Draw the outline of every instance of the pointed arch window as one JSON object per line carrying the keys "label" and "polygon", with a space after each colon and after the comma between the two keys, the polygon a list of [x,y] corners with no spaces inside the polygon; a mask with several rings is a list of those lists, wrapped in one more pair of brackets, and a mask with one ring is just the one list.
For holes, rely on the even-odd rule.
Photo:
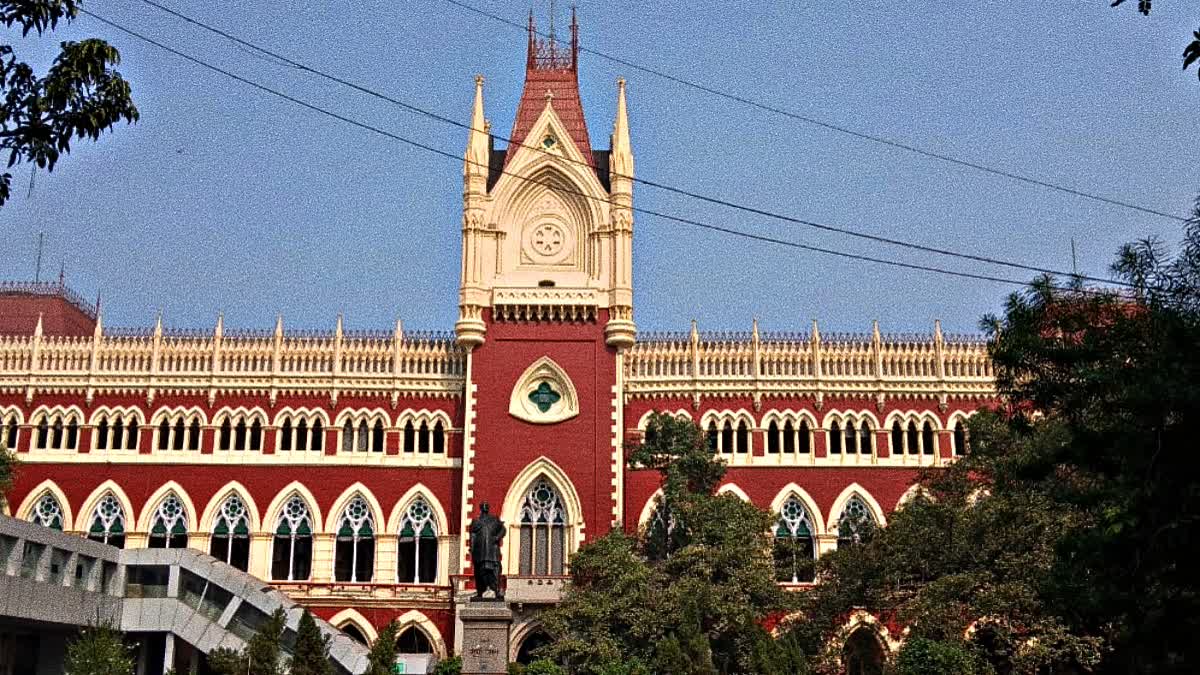
{"label": "pointed arch window", "polygon": [[843,438],[841,426],[836,420],[831,423],[829,435],[830,441],[830,446],[829,450],[830,454],[841,454]]}
{"label": "pointed arch window", "polygon": [[[767,434],[767,454],[779,454],[781,451],[781,446],[780,430],[777,422],[771,421],[768,427]],[[786,426],[784,433],[786,436]]]}
{"label": "pointed arch window", "polygon": [[418,498],[409,506],[401,523],[398,541],[398,582],[404,584],[429,584],[437,582],[438,548],[437,528],[432,509],[423,498]]}
{"label": "pointed arch window", "polygon": [[433,654],[432,644],[427,634],[420,628],[414,625],[410,625],[401,632],[397,638],[396,643],[396,653],[401,654]]}
{"label": "pointed arch window", "polygon": [[860,627],[851,634],[845,643],[843,655],[847,675],[878,675],[884,672],[885,655],[879,640],[871,630],[865,627]]}
{"label": "pointed arch window", "polygon": [[918,430],[915,422],[910,420],[907,426],[906,430],[907,450],[909,455],[915,455],[920,453],[919,438]]}
{"label": "pointed arch window", "polygon": [[923,425],[922,430],[922,451],[924,455],[933,455],[935,451],[935,434],[930,422],[926,421]]}
{"label": "pointed arch window", "polygon": [[136,417],[129,415],[114,414],[105,413],[100,416],[99,421],[96,427],[95,442],[97,450],[136,450],[138,439],[138,425]]}
{"label": "pointed arch window", "polygon": [[272,553],[272,579],[279,581],[304,581],[309,579],[311,575],[313,540],[312,516],[307,503],[298,495],[292,495],[285,503],[278,518],[274,533]]}
{"label": "pointed arch window", "polygon": [[890,435],[891,455],[902,455],[904,451],[904,431],[899,420],[895,420],[892,425]]}
{"label": "pointed arch window", "polygon": [[79,425],[79,417],[74,413],[44,413],[39,415],[37,423],[36,449],[43,450],[50,450],[73,451],[77,449]]}
{"label": "pointed arch window", "polygon": [[872,431],[867,421],[863,420],[860,424],[859,429],[859,449],[861,454],[871,455],[873,451]]}
{"label": "pointed arch window", "polygon": [[46,493],[39,498],[30,514],[30,522],[60,531],[64,530],[64,519],[61,506],[57,499],[52,494]]}
{"label": "pointed arch window", "polygon": [[716,454],[718,447],[719,434],[716,422],[714,421],[710,421],[707,431],[707,439],[710,451]]}
{"label": "pointed arch window", "polygon": [[230,495],[222,504],[215,523],[210,543],[210,555],[242,571],[248,571],[250,540],[249,513],[244,503],[237,495]]}
{"label": "pointed arch window", "polygon": [[869,507],[859,495],[853,495],[847,502],[838,520],[838,548],[856,545],[869,539],[873,535],[877,525]]}
{"label": "pointed arch window", "polygon": [[373,424],[366,419],[361,419],[356,423],[352,420],[347,419],[342,428],[342,439],[341,452],[346,453],[359,452],[363,453],[368,452],[383,453],[385,444],[385,428],[382,420],[376,419]]}
{"label": "pointed arch window", "polygon": [[373,576],[375,548],[374,525],[369,505],[363,497],[355,496],[346,507],[340,520],[336,534],[335,555],[335,581],[359,583],[371,582]]}
{"label": "pointed arch window", "polygon": [[786,500],[780,510],[777,525],[775,529],[774,556],[777,581],[785,583],[813,582],[815,551],[813,520],[801,501],[794,494]]}
{"label": "pointed arch window", "polygon": [[186,548],[188,544],[188,532],[186,512],[180,499],[172,493],[162,500],[156,511],[150,527],[149,538],[149,548]]}
{"label": "pointed arch window", "polygon": [[966,428],[962,421],[960,420],[955,423],[953,435],[954,455],[961,456],[967,454],[968,448],[968,444]]}
{"label": "pointed arch window", "polygon": [[125,525],[125,514],[119,502],[112,493],[107,493],[101,499],[93,511],[88,532],[87,538],[119,548],[124,548],[126,530]]}
{"label": "pointed arch window", "polygon": [[527,494],[520,512],[520,545],[519,568],[522,575],[563,575],[565,559],[567,511],[558,492],[546,479],[538,479]]}
{"label": "pointed arch window", "polygon": [[17,414],[11,413],[6,417],[0,417],[4,422],[3,427],[0,431],[5,444],[5,447],[11,451],[15,451],[17,446],[18,434],[18,429]]}

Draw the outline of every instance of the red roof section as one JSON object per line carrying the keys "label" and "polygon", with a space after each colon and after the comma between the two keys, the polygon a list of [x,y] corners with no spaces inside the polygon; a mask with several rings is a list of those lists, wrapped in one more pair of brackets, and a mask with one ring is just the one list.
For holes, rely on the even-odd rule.
{"label": "red roof section", "polygon": [[523,145],[538,146],[537,139],[529,141],[528,136],[546,106],[547,92],[551,93],[551,105],[586,162],[595,166],[579,90],[577,74],[578,56],[578,26],[573,14],[571,29],[572,37],[569,51],[560,47],[555,41],[553,35],[547,40],[538,39],[532,15],[529,20],[529,42],[525,84],[505,157],[505,165],[511,160],[517,148]]}
{"label": "red roof section", "polygon": [[91,307],[77,294],[61,283],[47,282],[36,283],[0,282],[0,335],[15,336],[33,335],[39,316],[42,320],[44,336],[59,336],[91,337],[96,324],[95,308]]}

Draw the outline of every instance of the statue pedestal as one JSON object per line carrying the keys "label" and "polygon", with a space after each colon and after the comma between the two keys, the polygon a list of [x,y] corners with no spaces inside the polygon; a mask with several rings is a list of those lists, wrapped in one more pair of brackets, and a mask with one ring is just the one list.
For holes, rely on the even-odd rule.
{"label": "statue pedestal", "polygon": [[460,614],[463,629],[462,640],[463,675],[504,675],[507,671],[510,628],[512,620],[512,612],[503,600],[469,600],[462,608]]}

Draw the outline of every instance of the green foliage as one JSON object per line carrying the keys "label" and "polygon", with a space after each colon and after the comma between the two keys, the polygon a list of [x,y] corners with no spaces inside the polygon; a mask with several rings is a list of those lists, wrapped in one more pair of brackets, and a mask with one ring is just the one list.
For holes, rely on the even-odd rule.
{"label": "green foliage", "polygon": [[560,666],[552,661],[547,659],[538,659],[526,665],[515,662],[510,663],[506,669],[508,675],[567,675],[565,670]]}
{"label": "green foliage", "polygon": [[398,622],[393,619],[379,633],[376,639],[371,643],[368,655],[368,666],[363,675],[389,675],[394,672],[394,665],[397,658],[396,643],[400,627]]}
{"label": "green foliage", "polygon": [[6,446],[6,440],[2,436],[5,434],[0,434],[0,507],[5,504],[6,496],[13,484],[19,463],[15,452],[9,450]]}
{"label": "green foliage", "polygon": [[[1200,478],[1191,421],[1200,417],[1200,233],[1200,201],[1175,258],[1152,240],[1122,248],[1113,270],[1135,286],[1129,293],[1104,293],[1078,287],[1064,289],[1042,280],[1008,299],[1003,316],[985,318],[1004,407],[974,416],[969,426],[970,454],[946,469],[929,472],[920,479],[926,492],[889,517],[889,525],[861,544],[825,554],[817,564],[821,584],[804,596],[802,613],[808,620],[790,629],[809,653],[821,653],[819,667],[831,670],[839,656],[838,632],[848,613],[860,607],[908,626],[912,659],[952,660],[951,651],[975,654],[997,673],[1190,673],[1199,661],[1200,600],[1191,567],[1180,562],[1200,557]],[[968,644],[962,638],[967,627],[982,618]],[[928,663],[910,672],[934,672]]]}
{"label": "green foliage", "polygon": [[123,643],[121,635],[111,624],[102,623],[84,629],[67,647],[65,663],[65,670],[68,675],[132,675],[135,668],[134,648]]}
{"label": "green foliage", "polygon": [[657,414],[649,421],[647,439],[630,457],[632,467],[654,469],[662,475],[663,496],[650,527],[637,537],[614,531],[585,546],[572,558],[571,583],[561,604],[541,617],[545,628],[554,639],[540,654],[582,675],[652,673],[772,673],[779,654],[763,645],[773,642],[761,626],[767,618],[785,612],[792,600],[776,583],[769,533],[773,516],[731,495],[714,495],[726,469],[710,450],[703,432],[692,423]]}
{"label": "green foliage", "polygon": [[258,629],[241,652],[224,647],[208,653],[209,668],[219,675],[283,675],[287,672],[282,661],[282,637],[286,624],[286,615],[282,609],[277,609]]}
{"label": "green foliage", "polygon": [[293,656],[290,662],[290,675],[333,675],[334,669],[329,660],[329,647],[331,638],[321,632],[310,612],[305,610],[299,622]]}
{"label": "green foliage", "polygon": [[430,675],[461,675],[462,669],[462,658],[459,656],[455,656],[438,661]]}
{"label": "green foliage", "polygon": [[898,656],[895,675],[982,675],[990,672],[990,668],[981,670],[976,657],[962,644],[918,638],[907,639]]}
{"label": "green foliage", "polygon": [[[62,154],[70,153],[72,139],[95,139],[122,120],[133,124],[140,115],[132,101],[130,84],[114,69],[120,62],[120,52],[101,39],[85,39],[79,42],[64,41],[61,50],[45,77],[37,77],[29,64],[18,61],[11,45],[0,44],[0,150],[9,151],[7,167],[27,162],[51,172]],[[7,27],[20,26],[23,37],[33,31],[40,35],[57,27],[60,20],[69,23],[78,15],[79,3],[75,0],[0,0],[0,22]],[[5,173],[0,176],[0,207],[10,196],[12,173]]]}

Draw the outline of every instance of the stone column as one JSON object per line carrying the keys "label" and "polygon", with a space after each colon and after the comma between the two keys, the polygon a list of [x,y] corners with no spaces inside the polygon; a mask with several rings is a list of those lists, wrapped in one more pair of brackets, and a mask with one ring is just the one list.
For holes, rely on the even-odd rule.
{"label": "stone column", "polygon": [[463,675],[490,675],[503,674],[507,672],[512,612],[502,600],[467,601],[460,611],[460,619],[462,623],[462,641]]}

